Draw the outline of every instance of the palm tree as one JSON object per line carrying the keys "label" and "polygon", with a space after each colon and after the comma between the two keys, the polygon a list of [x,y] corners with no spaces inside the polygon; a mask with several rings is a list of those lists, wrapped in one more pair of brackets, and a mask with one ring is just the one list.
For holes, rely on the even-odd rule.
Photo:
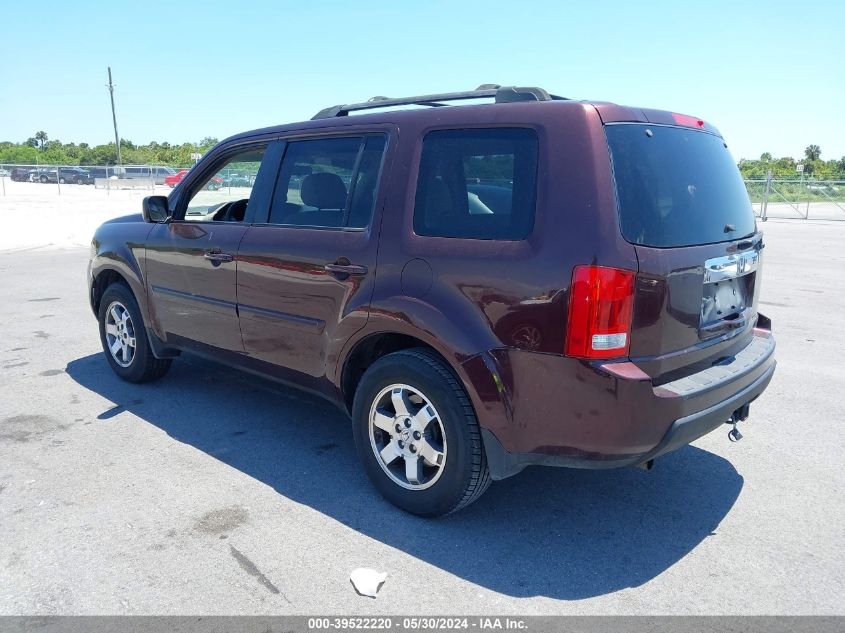
{"label": "palm tree", "polygon": [[40,144],[40,148],[43,150],[46,142],[48,141],[48,136],[46,132],[42,130],[37,132],[34,137]]}
{"label": "palm tree", "polygon": [[820,147],[814,144],[808,146],[805,150],[805,156],[808,161],[814,161],[819,159],[821,152]]}

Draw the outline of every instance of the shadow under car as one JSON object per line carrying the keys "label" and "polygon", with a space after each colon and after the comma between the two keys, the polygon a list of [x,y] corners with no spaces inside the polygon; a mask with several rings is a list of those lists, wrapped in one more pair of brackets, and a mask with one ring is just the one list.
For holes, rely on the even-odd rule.
{"label": "shadow under car", "polygon": [[632,469],[601,471],[531,468],[512,478],[498,482],[478,502],[457,513],[437,520],[421,519],[393,507],[372,488],[357,460],[349,421],[340,410],[315,396],[210,362],[185,356],[176,361],[167,377],[157,383],[140,385],[123,382],[113,374],[101,353],[71,361],[65,370],[75,382],[116,404],[98,417],[104,422],[124,410],[161,429],[177,441],[187,443],[275,489],[280,494],[374,538],[479,586],[511,596],[541,596],[569,600],[588,598],[644,584],[665,571],[712,534],[739,496],[744,481],[728,461],[712,453],[690,446],[659,459],[650,473]]}

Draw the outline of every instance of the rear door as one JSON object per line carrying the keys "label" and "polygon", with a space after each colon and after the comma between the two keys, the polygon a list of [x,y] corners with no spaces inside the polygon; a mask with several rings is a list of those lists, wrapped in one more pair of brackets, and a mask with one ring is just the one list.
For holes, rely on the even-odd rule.
{"label": "rear door", "polygon": [[630,357],[659,383],[700,369],[722,356],[728,357],[746,344],[756,323],[762,245],[747,192],[734,161],[722,138],[715,133],[679,126],[636,123],[617,123],[605,125],[616,183],[620,228],[625,239],[634,244],[639,262],[630,349]]}
{"label": "rear door", "polygon": [[388,135],[385,130],[332,136],[288,140],[269,212],[246,231],[238,253],[238,304],[245,351],[251,357],[313,378],[323,377],[339,346],[366,323],[376,272],[376,260],[383,202],[379,184],[384,179],[383,168]]}

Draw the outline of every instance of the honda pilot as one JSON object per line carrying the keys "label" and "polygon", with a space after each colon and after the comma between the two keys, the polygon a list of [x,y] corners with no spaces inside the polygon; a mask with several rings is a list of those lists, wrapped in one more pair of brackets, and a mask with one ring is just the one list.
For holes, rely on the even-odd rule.
{"label": "honda pilot", "polygon": [[[758,312],[764,245],[742,180],[722,135],[708,122],[686,114],[556,97],[542,89],[485,85],[473,91],[373,100],[325,108],[311,120],[237,134],[212,148],[168,195],[145,198],[142,213],[108,221],[93,236],[88,279],[91,303],[108,363],[120,378],[137,383],[161,378],[179,354],[194,354],[303,388],[334,402],[351,417],[355,448],[373,485],[393,504],[418,515],[439,517],[474,502],[491,483],[534,465],[586,468],[650,467],[654,460],[727,423],[735,430],[774,375],[774,342],[769,318]],[[257,176],[222,188],[207,186],[225,170]]]}

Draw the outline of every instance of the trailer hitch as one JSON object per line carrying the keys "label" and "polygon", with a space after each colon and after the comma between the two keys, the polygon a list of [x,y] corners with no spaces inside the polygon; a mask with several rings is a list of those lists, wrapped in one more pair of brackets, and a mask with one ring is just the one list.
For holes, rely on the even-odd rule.
{"label": "trailer hitch", "polygon": [[733,412],[730,418],[725,424],[732,424],[732,429],[728,432],[728,437],[731,442],[739,442],[743,437],[737,426],[739,422],[748,419],[750,408],[750,404],[746,404]]}

